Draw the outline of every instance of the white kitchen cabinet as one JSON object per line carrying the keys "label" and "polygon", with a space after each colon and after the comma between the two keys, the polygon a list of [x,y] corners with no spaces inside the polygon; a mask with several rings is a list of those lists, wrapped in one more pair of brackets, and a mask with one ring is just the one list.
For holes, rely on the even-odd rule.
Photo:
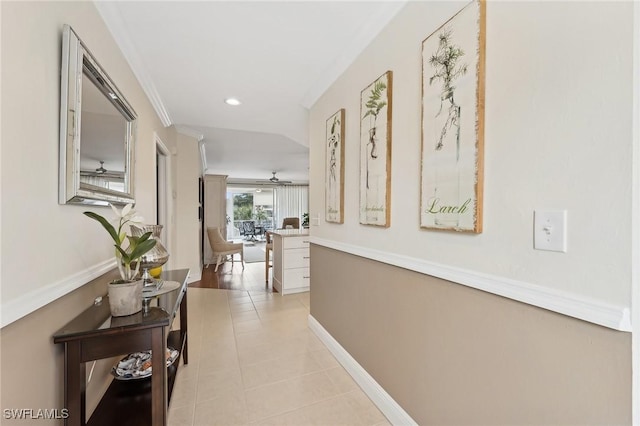
{"label": "white kitchen cabinet", "polygon": [[299,230],[298,229],[277,230],[272,232],[273,244],[273,288],[283,295],[293,293],[304,292],[310,290],[310,266],[309,233],[307,229]]}

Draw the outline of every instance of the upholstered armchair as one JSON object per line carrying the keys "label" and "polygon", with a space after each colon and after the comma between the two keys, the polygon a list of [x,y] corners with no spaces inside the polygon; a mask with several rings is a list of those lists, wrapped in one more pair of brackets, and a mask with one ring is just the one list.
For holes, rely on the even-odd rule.
{"label": "upholstered armchair", "polygon": [[242,264],[242,268],[244,269],[243,248],[243,243],[234,243],[226,241],[222,236],[218,227],[209,227],[207,230],[208,237],[213,254],[213,256],[216,260],[215,270],[217,273],[218,266],[222,263],[224,257],[231,255],[232,266],[234,261],[234,254],[240,254],[240,259]]}

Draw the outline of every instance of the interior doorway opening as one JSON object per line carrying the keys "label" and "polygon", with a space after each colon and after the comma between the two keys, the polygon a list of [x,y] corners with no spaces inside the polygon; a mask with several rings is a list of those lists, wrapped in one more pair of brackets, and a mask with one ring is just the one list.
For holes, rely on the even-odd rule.
{"label": "interior doorway opening", "polygon": [[[164,226],[160,236],[162,244],[171,252],[172,217],[171,213],[172,209],[171,200],[170,153],[167,147],[157,135],[155,135],[156,157],[155,155],[156,165],[156,188],[155,223]],[[168,261],[171,262],[171,256]]]}

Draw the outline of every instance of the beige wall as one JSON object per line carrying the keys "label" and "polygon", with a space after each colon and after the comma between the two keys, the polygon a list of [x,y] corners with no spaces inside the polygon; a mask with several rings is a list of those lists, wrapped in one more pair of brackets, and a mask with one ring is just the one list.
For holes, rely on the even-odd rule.
{"label": "beige wall", "polygon": [[[1,298],[3,317],[7,310],[20,311],[21,316],[0,330],[1,352],[1,408],[17,408],[50,409],[63,407],[63,373],[62,346],[52,344],[52,334],[93,303],[95,297],[104,295],[111,273],[93,280],[86,277],[100,265],[113,259],[113,248],[106,231],[81,213],[89,209],[109,217],[111,209],[58,204],[58,163],[61,43],[63,24],[71,25],[123,93],[138,115],[135,170],[136,209],[149,221],[155,220],[156,189],[155,176],[155,140],[156,134],[173,154],[180,155],[175,132],[163,127],[147,97],[96,10],[93,2],[24,1],[14,2],[1,1],[1,14],[1,180],[2,185],[1,222]],[[106,385],[111,361],[107,360],[97,364],[88,388],[87,405],[90,411]],[[175,193],[178,162],[172,159],[172,184],[171,193]],[[193,266],[186,262],[173,262],[174,269]],[[199,169],[197,158],[193,164],[181,163],[181,167]],[[172,247],[167,247],[172,256],[176,255],[177,245],[174,237]],[[175,227],[164,232],[180,235],[178,222]],[[30,304],[38,300],[36,308]]]}
{"label": "beige wall", "polygon": [[155,132],[170,149],[175,149],[176,143],[163,126],[131,70],[91,2],[2,2],[2,186],[2,307],[28,294],[38,297],[52,285],[63,283],[80,272],[113,258],[113,248],[105,231],[93,221],[81,215],[84,210],[93,210],[110,218],[110,208],[91,208],[58,204],[58,165],[61,40],[63,24],[71,25],[123,93],[138,115],[135,168],[135,184],[136,210],[149,221],[155,220]]}
{"label": "beige wall", "polygon": [[198,179],[201,175],[199,142],[195,137],[177,133],[179,151],[177,158],[178,167],[176,199],[177,213],[177,224],[180,231],[177,235],[177,262],[183,268],[190,268],[189,282],[199,281],[201,274],[199,238],[198,205],[199,207]]}
{"label": "beige wall", "polygon": [[[631,420],[631,334],[623,333],[415,272],[387,265],[384,261],[441,272],[454,271],[469,284],[499,283],[505,295],[512,291],[511,283],[549,296],[548,305],[557,307],[567,300],[580,308],[583,301],[622,312],[631,306],[632,138],[633,2],[487,2],[484,203],[484,233],[476,235],[428,231],[419,228],[421,89],[421,42],[467,2],[409,2],[310,109],[310,213],[319,223],[313,227],[311,313],[419,424],[629,424]],[[393,71],[391,226],[385,229],[358,224],[360,91],[386,71]],[[341,225],[324,222],[325,121],[340,108],[345,108],[345,223]],[[533,250],[533,212],[537,209],[566,209],[568,213],[568,250],[565,254]],[[378,262],[347,253],[364,253]]]}
{"label": "beige wall", "polygon": [[425,275],[312,244],[311,253],[311,314],[390,395],[419,425],[514,424],[547,425],[619,425],[631,423],[631,335],[599,326]]}
{"label": "beige wall", "polygon": [[[420,176],[421,42],[450,17],[463,2],[409,2],[394,19],[313,106],[310,112],[310,217],[319,216],[320,226],[313,228],[313,236],[363,247],[384,247],[384,251],[504,279],[540,286],[629,308],[631,294],[631,225],[633,2],[560,2],[488,1],[486,11],[486,75],[484,232],[478,236],[419,229]],[[391,193],[391,225],[388,230],[358,224],[359,164],[359,92],[387,70],[393,70],[393,111]],[[345,108],[345,224],[339,225],[324,222],[324,142],[326,120],[340,108]],[[566,209],[568,213],[568,253],[545,252],[533,249],[533,212],[537,209]]]}
{"label": "beige wall", "polygon": [[[92,281],[64,297],[60,298],[55,301],[0,330],[1,352],[1,388],[0,405],[2,410],[26,408],[39,409],[64,409],[64,345],[54,345],[52,336],[76,315],[93,304],[96,297],[106,294],[106,282],[119,276],[116,270]],[[96,362],[92,377],[87,386],[87,412],[91,413],[111,381],[109,371],[117,359],[105,359]],[[25,425],[26,420],[7,420],[2,412],[0,416],[0,423],[4,425],[17,424]],[[87,376],[94,363],[87,363]]]}

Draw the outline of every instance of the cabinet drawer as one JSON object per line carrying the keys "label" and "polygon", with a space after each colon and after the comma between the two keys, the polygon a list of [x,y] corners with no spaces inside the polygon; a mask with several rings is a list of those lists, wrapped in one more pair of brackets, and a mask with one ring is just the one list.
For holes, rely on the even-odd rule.
{"label": "cabinet drawer", "polygon": [[309,248],[309,236],[302,236],[300,237],[283,237],[283,249],[304,248]]}
{"label": "cabinet drawer", "polygon": [[283,279],[284,290],[296,288],[309,287],[310,285],[310,268],[298,268],[296,269],[289,269],[284,271],[284,281]]}
{"label": "cabinet drawer", "polygon": [[285,269],[309,267],[309,263],[310,257],[308,248],[298,248],[294,249],[290,249],[284,250],[284,262],[283,266]]}

